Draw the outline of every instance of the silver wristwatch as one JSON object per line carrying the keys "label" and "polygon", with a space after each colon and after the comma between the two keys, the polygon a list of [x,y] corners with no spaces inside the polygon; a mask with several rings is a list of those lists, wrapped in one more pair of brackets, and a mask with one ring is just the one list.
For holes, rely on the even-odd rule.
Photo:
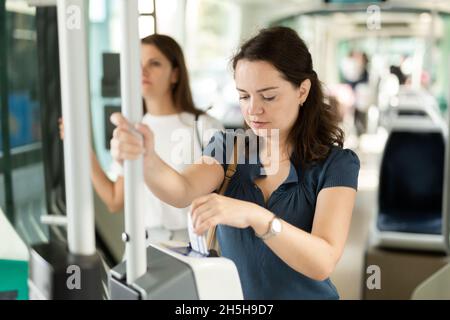
{"label": "silver wristwatch", "polygon": [[282,230],[282,223],[281,219],[280,219],[275,216],[271,221],[269,225],[269,229],[266,233],[262,235],[257,235],[259,234],[255,233],[257,237],[258,237],[263,240],[266,240],[274,236],[279,234]]}

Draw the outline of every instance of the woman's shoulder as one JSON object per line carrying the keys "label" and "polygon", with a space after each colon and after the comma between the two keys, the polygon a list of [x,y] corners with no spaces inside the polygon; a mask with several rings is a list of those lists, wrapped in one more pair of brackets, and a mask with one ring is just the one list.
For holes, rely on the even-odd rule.
{"label": "woman's shoulder", "polygon": [[206,113],[199,114],[198,116],[192,113],[184,111],[180,113],[180,117],[184,123],[196,124],[204,129],[212,129],[223,130],[224,128],[221,122],[217,119]]}
{"label": "woman's shoulder", "polygon": [[334,171],[338,171],[349,166],[359,169],[360,165],[360,161],[358,156],[353,150],[336,146],[332,146],[329,151],[327,156],[323,159],[314,163],[310,168],[312,172],[320,175],[326,172]]}
{"label": "woman's shoulder", "polygon": [[324,164],[329,164],[338,162],[349,163],[354,163],[360,165],[360,161],[358,156],[353,150],[346,148],[342,148],[338,146],[332,146],[328,155],[324,162]]}
{"label": "woman's shoulder", "polygon": [[320,164],[317,168],[317,174],[319,190],[323,188],[335,186],[348,186],[357,189],[358,178],[360,167],[360,161],[358,155],[353,150],[339,147],[337,146],[332,146],[328,155]]}
{"label": "woman's shoulder", "polygon": [[206,129],[211,129],[224,130],[224,127],[222,123],[217,119],[210,115],[206,113],[202,113],[204,114],[200,114],[198,118],[198,121],[202,123],[202,126]]}

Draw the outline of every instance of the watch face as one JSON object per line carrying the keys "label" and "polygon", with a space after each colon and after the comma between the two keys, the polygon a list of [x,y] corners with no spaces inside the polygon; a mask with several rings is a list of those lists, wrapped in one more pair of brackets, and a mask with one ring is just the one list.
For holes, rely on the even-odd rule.
{"label": "watch face", "polygon": [[274,219],[272,223],[272,231],[275,233],[280,233],[281,231],[281,226],[282,228],[281,221],[278,219]]}

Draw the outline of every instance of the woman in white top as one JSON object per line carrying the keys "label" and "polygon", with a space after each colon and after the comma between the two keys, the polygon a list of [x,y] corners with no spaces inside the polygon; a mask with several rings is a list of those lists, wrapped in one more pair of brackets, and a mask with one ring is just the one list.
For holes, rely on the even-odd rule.
{"label": "woman in white top", "polygon": [[[182,50],[175,40],[166,35],[154,34],[141,40],[142,91],[143,99],[144,116],[142,122],[151,128],[155,135],[155,150],[162,159],[177,171],[181,171],[191,163],[201,153],[202,147],[206,146],[214,131],[224,129],[220,122],[194,107],[189,84],[188,74]],[[142,180],[139,195],[140,202],[138,208],[145,211],[146,225],[150,241],[165,241],[169,240],[188,241],[187,222],[188,208],[176,208],[165,203],[153,195]],[[101,168],[93,150],[91,154],[92,168],[91,176],[95,190],[111,212],[118,212],[124,208],[124,179],[122,173],[122,166],[117,163],[113,163],[113,171],[118,177],[115,181],[111,181]]]}

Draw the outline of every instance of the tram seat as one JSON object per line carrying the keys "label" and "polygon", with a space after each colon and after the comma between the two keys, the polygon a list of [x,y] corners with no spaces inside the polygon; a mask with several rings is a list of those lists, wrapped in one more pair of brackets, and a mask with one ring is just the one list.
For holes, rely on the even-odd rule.
{"label": "tram seat", "polygon": [[382,158],[380,171],[378,197],[378,209],[375,227],[375,241],[379,246],[415,249],[436,250],[443,250],[445,246],[442,234],[442,210],[444,165],[446,132],[444,123],[434,106],[427,105],[419,106],[425,99],[415,99],[398,105],[391,114],[392,118],[389,127],[389,133]]}

